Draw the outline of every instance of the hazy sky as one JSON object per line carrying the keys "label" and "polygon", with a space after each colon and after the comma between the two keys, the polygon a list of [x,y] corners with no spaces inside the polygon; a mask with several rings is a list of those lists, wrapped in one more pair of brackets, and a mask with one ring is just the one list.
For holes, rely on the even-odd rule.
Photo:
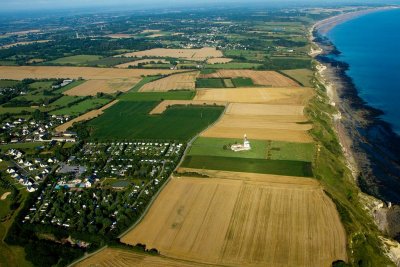
{"label": "hazy sky", "polygon": [[[345,0],[221,0],[148,0],[0,0],[1,11],[17,10],[42,9],[73,8],[88,7],[92,6],[95,7],[107,7],[126,6],[135,9],[154,7],[169,7],[198,4],[207,4],[212,3],[216,4],[231,3],[246,3],[250,2],[267,3],[279,3],[283,2],[306,3],[320,3],[337,2],[348,3],[353,1]],[[386,0],[353,0],[354,2],[363,3],[378,3],[383,4],[389,2]],[[391,0],[391,2],[399,2],[399,0]]]}

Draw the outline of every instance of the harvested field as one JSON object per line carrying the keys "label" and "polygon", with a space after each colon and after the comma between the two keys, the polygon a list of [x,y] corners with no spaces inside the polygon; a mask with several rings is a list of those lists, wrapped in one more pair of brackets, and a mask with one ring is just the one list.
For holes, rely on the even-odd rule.
{"label": "harvested field", "polygon": [[160,74],[166,75],[182,71],[177,70],[153,69],[128,69],[106,68],[78,67],[56,66],[0,66],[0,78],[5,79],[22,80],[26,78],[38,79],[61,78],[70,78],[75,79],[82,78],[88,80],[98,79],[102,80],[113,79],[121,79],[152,75],[156,75]]}
{"label": "harvested field", "polygon": [[235,180],[246,181],[258,182],[262,182],[270,184],[274,184],[283,186],[287,185],[312,186],[318,186],[318,181],[314,179],[310,178],[290,176],[286,176],[269,174],[251,173],[216,170],[201,169],[180,167],[178,169],[178,173],[196,173],[204,176],[221,179]]}
{"label": "harvested field", "polygon": [[303,115],[304,106],[287,105],[278,105],[256,104],[232,103],[231,103],[226,110],[226,114],[233,115]]}
{"label": "harvested field", "polygon": [[228,138],[243,138],[244,134],[246,134],[254,139],[265,140],[272,140],[292,142],[301,142],[308,143],[313,141],[307,132],[299,130],[268,129],[266,128],[247,128],[223,127],[219,127],[216,125],[201,134],[202,137]]}
{"label": "harvested field", "polygon": [[234,59],[228,58],[224,58],[220,57],[222,58],[212,58],[207,60],[206,62],[209,64],[221,64],[230,62]]}
{"label": "harvested field", "polygon": [[73,123],[83,121],[89,120],[99,116],[99,115],[103,114],[104,110],[105,110],[118,102],[118,100],[115,100],[111,102],[99,109],[90,111],[80,116],[61,125],[57,127],[56,127],[55,131],[60,133],[63,132],[67,131],[73,124]]}
{"label": "harvested field", "polygon": [[140,64],[145,64],[153,62],[157,62],[168,63],[166,60],[162,59],[144,59],[140,60],[137,60],[121,64],[115,66],[115,67],[120,68],[128,68],[129,66],[133,66],[135,67],[139,65]]}
{"label": "harvested field", "polygon": [[275,87],[299,87],[300,85],[291,79],[281,74],[274,71],[266,71],[244,70],[234,70],[222,69],[212,73],[208,74],[204,74],[199,78],[239,78],[237,77],[249,78],[253,80],[254,84],[259,85]]}
{"label": "harvested field", "polygon": [[151,267],[161,267],[159,266],[168,267],[204,267],[207,265],[181,260],[173,259],[165,257],[156,256],[143,253],[139,253],[131,250],[112,248],[106,248],[98,253],[78,263],[73,266],[80,267],[107,267],[111,266],[116,267],[144,267],[142,266]]}
{"label": "harvested field", "polygon": [[312,125],[303,123],[300,124],[295,122],[282,122],[270,120],[270,116],[259,116],[255,115],[251,116],[245,115],[247,116],[237,115],[224,115],[218,123],[218,127],[244,128],[255,129],[260,129],[271,130],[275,129],[288,130],[309,131],[312,127]]}
{"label": "harvested field", "polygon": [[137,227],[121,238],[122,242],[130,244],[142,243],[151,248],[157,248],[161,254],[170,257],[204,263],[233,266],[331,266],[332,262],[339,259],[346,260],[346,236],[334,204],[324,193],[322,188],[316,180],[267,175],[241,174],[244,179],[238,179],[236,173],[222,172],[232,177],[217,178],[173,178],[167,185],[156,200],[143,220]]}
{"label": "harvested field", "polygon": [[297,105],[305,105],[308,101],[314,95],[313,89],[309,88],[239,88],[235,89],[205,89],[199,90],[194,100],[198,100],[203,101],[207,100],[214,101],[230,102],[243,103],[257,103],[274,104]]}
{"label": "harvested field", "polygon": [[153,115],[158,114],[162,114],[168,107],[176,105],[186,105],[184,106],[193,105],[199,106],[210,105],[225,106],[228,104],[225,102],[207,101],[203,101],[183,100],[164,100],[152,110],[151,110],[149,114]]}
{"label": "harvested field", "polygon": [[124,54],[124,56],[129,57],[145,57],[143,56],[152,57],[165,57],[180,58],[189,60],[202,61],[208,59],[208,58],[221,57],[223,56],[222,52],[214,48],[210,47],[205,47],[200,49],[169,49],[159,48],[142,51],[135,52],[129,53]]}
{"label": "harvested field", "polygon": [[84,82],[84,83],[64,92],[65,95],[74,96],[93,96],[100,92],[110,94],[118,92],[118,91],[123,92],[129,91],[132,87],[140,81],[140,78],[125,78],[127,79],[122,79],[100,80],[91,80]]}
{"label": "harvested field", "polygon": [[146,84],[139,89],[140,92],[167,91],[174,90],[184,90],[182,89],[195,90],[195,84],[196,78],[200,72],[188,72],[186,73],[180,73],[175,75],[171,75],[167,77],[150,82]]}

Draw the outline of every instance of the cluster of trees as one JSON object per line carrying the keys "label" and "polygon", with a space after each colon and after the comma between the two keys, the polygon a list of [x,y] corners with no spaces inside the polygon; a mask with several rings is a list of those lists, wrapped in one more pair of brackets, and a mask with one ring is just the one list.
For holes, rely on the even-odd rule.
{"label": "cluster of trees", "polygon": [[143,39],[119,39],[97,38],[99,39],[87,38],[78,39],[74,38],[67,38],[44,43],[34,43],[27,45],[10,47],[9,49],[0,49],[0,59],[5,60],[11,58],[15,58],[16,63],[23,66],[29,59],[36,58],[40,58],[49,61],[68,55],[82,55],[80,54],[94,55],[111,56],[117,54],[116,50],[122,49],[137,50],[144,50],[159,47],[161,46],[154,42],[147,41]]}

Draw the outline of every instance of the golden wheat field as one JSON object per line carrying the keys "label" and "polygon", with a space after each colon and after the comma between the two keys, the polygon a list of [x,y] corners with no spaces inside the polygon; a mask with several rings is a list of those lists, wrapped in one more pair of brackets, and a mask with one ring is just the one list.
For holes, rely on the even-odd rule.
{"label": "golden wheat field", "polygon": [[[200,136],[204,137],[225,138],[241,138],[245,134],[253,139],[309,143],[313,141],[308,132],[313,126],[307,123],[307,119],[304,115],[304,106],[309,99],[313,94],[312,90],[308,88],[272,88],[256,89],[219,89],[199,90],[195,98],[196,101],[205,101],[211,99],[230,102],[235,102],[229,104],[221,118],[212,126],[201,133]],[[251,102],[249,103],[237,103],[239,102]]]}
{"label": "golden wheat field", "polygon": [[181,70],[152,69],[129,69],[107,68],[81,67],[55,66],[0,66],[0,79],[7,79],[22,80],[26,78],[38,79],[59,78],[70,78],[75,79],[82,78],[88,80],[99,79],[103,80],[114,79],[122,79],[152,75],[166,75],[178,72]]}
{"label": "golden wheat field", "polygon": [[217,124],[211,128],[201,133],[200,137],[227,138],[241,139],[246,134],[250,139],[265,140],[284,141],[289,142],[310,143],[314,141],[306,131],[302,130],[284,129],[287,128],[294,128],[297,126],[294,124],[287,124],[289,123],[279,124],[283,126],[280,127],[274,123],[271,123],[271,127],[265,128],[246,128],[241,126],[237,127],[224,127]]}
{"label": "golden wheat field", "polygon": [[168,76],[148,83],[141,87],[139,91],[142,92],[162,91],[179,90],[187,89],[190,90],[195,90],[195,84],[196,78],[200,72],[187,72],[185,73],[180,73],[173,75]]}
{"label": "golden wheat field", "polygon": [[104,106],[99,109],[90,111],[86,113],[59,126],[55,128],[56,132],[64,132],[68,130],[73,124],[77,122],[89,120],[99,116],[99,115],[103,114],[104,110],[105,110],[118,102],[118,100],[115,100],[111,102]]}
{"label": "golden wheat field", "polygon": [[200,49],[173,49],[157,48],[148,50],[129,53],[123,54],[123,56],[130,57],[165,57],[180,58],[188,60],[202,61],[209,58],[220,57],[224,57],[221,51],[211,47],[205,47]]}
{"label": "golden wheat field", "polygon": [[110,94],[115,93],[119,91],[121,92],[125,92],[129,90],[142,79],[134,76],[134,78],[119,79],[101,80],[89,80],[69,90],[64,92],[65,95],[76,96],[93,96],[100,92]]}
{"label": "golden wheat field", "polygon": [[304,106],[298,105],[300,106],[292,105],[281,105],[259,104],[235,103],[231,103],[226,110],[226,114],[235,115],[303,115]]}
{"label": "golden wheat field", "polygon": [[220,57],[222,58],[211,58],[206,61],[209,64],[221,64],[230,62],[234,59],[228,58],[224,58]]}
{"label": "golden wheat field", "polygon": [[191,105],[195,105],[199,106],[208,105],[213,105],[224,106],[228,104],[226,102],[206,101],[183,100],[164,100],[155,107],[149,114],[153,115],[157,114],[161,114],[169,107],[175,105],[186,105],[184,106]]}
{"label": "golden wheat field", "polygon": [[296,105],[305,105],[314,94],[313,89],[309,88],[237,88],[233,89],[203,89],[198,91],[194,100],[198,100],[202,101],[206,100],[227,102],[246,103],[258,103],[273,104]]}
{"label": "golden wheat field", "polygon": [[154,256],[147,254],[122,249],[112,248],[107,248],[73,266],[80,267],[146,267],[202,267],[209,266],[203,264],[181,260],[168,258],[169,257]]}
{"label": "golden wheat field", "polygon": [[237,70],[219,69],[215,73],[205,74],[201,75],[201,78],[231,78],[244,77],[253,79],[254,84],[259,85],[275,87],[299,87],[299,84],[293,80],[281,74],[274,71],[266,71],[244,70]]}
{"label": "golden wheat field", "polygon": [[128,68],[130,66],[138,66],[140,64],[146,64],[152,62],[156,62],[167,63],[167,61],[162,59],[143,59],[141,60],[137,60],[121,64],[114,66],[117,68]]}
{"label": "golden wheat field", "polygon": [[[121,238],[122,242],[129,244],[145,243],[149,248],[157,248],[161,254],[170,257],[204,263],[232,266],[330,266],[333,261],[346,258],[346,236],[334,204],[324,193],[317,181],[311,179],[283,177],[280,183],[280,176],[258,175],[252,180],[253,173],[248,175],[246,180],[213,177],[209,178],[173,178],[167,185],[156,200],[143,220],[131,231]],[[236,177],[235,173],[229,174]]]}

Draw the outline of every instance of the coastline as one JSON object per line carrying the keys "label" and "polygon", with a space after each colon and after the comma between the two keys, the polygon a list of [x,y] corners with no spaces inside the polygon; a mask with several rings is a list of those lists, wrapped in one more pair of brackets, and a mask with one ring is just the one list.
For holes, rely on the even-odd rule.
{"label": "coastline", "polygon": [[356,11],[341,14],[319,21],[313,25],[312,29],[317,30],[320,34],[324,35],[336,26],[345,22],[364,15],[374,12],[388,10],[398,8],[397,6],[385,6],[383,7],[370,7]]}
{"label": "coastline", "polygon": [[393,130],[390,124],[380,118],[383,112],[368,105],[358,94],[356,86],[346,72],[350,66],[346,63],[337,60],[331,56],[340,54],[333,43],[324,35],[336,26],[349,20],[374,12],[393,9],[399,7],[391,7],[373,8],[338,15],[315,23],[310,29],[310,39],[312,43],[310,54],[318,63],[316,67],[316,79],[325,87],[331,105],[336,107],[338,113],[333,118],[336,132],[344,154],[347,159],[347,164],[353,175],[354,180],[362,192],[359,197],[361,202],[372,217],[381,232],[396,240],[392,241],[382,236],[381,240],[387,255],[400,267],[400,244],[396,241],[400,241],[400,232],[398,225],[398,219],[400,215],[400,199],[400,180],[398,175],[400,171],[400,138]]}

